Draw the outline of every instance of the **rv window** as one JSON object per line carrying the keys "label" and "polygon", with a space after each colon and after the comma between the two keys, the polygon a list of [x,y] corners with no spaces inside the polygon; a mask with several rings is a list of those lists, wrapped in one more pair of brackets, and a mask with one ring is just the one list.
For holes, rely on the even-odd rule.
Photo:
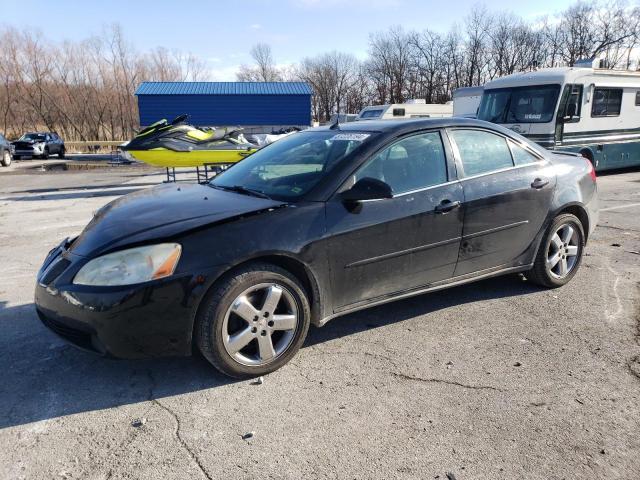
{"label": "rv window", "polygon": [[362,112],[361,111],[360,118],[366,119],[375,118],[381,117],[380,116],[382,115],[383,111],[382,109],[375,109],[371,110],[366,110]]}
{"label": "rv window", "polygon": [[570,88],[571,88],[567,105],[567,109],[565,114],[570,111],[569,108],[570,105],[575,105],[574,113],[573,117],[580,117],[581,111],[582,96],[583,86],[575,84],[577,85],[571,85]]}
{"label": "rv window", "polygon": [[635,102],[635,106],[640,106],[640,90],[638,91],[636,91]]}
{"label": "rv window", "polygon": [[403,108],[394,108],[393,111],[393,116],[400,116],[404,117],[405,115],[405,109]]}
{"label": "rv window", "polygon": [[594,92],[591,116],[594,117],[619,116],[620,114],[622,97],[622,89],[606,88],[595,88]]}
{"label": "rv window", "polygon": [[560,90],[560,85],[533,85],[531,86],[486,90],[482,97],[478,112],[478,119],[496,123],[543,123],[550,122],[554,116],[556,106]]}

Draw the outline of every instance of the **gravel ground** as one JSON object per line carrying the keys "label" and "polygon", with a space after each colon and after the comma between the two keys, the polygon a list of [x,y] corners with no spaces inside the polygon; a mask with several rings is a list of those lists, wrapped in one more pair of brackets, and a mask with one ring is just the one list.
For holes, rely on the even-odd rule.
{"label": "gravel ground", "polygon": [[38,322],[32,303],[34,276],[47,251],[65,236],[77,234],[100,206],[119,195],[162,181],[162,175],[144,170],[114,168],[80,172],[0,172],[0,226],[2,281],[0,288],[0,479],[81,478],[85,479],[342,478],[501,479],[574,479],[579,478],[638,479],[640,468],[640,171],[630,171],[600,177],[601,222],[590,240],[582,269],[570,284],[558,290],[542,290],[515,276],[494,279],[390,304],[336,319],[321,329],[312,329],[305,346],[291,363],[258,384],[229,381],[199,357],[137,361],[108,360],[76,350],[55,337]]}

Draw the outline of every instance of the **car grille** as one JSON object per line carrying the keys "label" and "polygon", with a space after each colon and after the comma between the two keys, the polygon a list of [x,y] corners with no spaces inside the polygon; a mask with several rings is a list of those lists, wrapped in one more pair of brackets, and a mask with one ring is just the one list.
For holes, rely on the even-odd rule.
{"label": "car grille", "polygon": [[40,319],[45,326],[61,337],[79,347],[87,350],[96,351],[92,344],[91,335],[90,333],[74,328],[60,322],[46,315],[37,308],[37,312]]}
{"label": "car grille", "polygon": [[51,284],[55,280],[64,272],[71,262],[64,258],[60,257],[54,260],[46,269],[40,279],[40,283],[46,286]]}
{"label": "car grille", "polygon": [[33,144],[22,142],[18,142],[14,143],[15,150],[32,150],[33,148]]}

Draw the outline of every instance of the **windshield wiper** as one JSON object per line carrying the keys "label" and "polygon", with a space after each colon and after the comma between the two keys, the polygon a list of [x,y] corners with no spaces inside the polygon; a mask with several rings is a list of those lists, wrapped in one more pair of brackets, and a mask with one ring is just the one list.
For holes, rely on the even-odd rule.
{"label": "windshield wiper", "polygon": [[211,184],[213,187],[244,194],[266,199],[270,199],[272,198],[260,190],[248,188],[241,185],[227,186],[217,185]]}

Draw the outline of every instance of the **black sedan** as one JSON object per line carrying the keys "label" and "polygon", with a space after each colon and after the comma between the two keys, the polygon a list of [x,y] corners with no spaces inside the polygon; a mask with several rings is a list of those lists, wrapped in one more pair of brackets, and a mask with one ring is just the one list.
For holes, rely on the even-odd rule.
{"label": "black sedan", "polygon": [[205,184],[167,184],[118,198],[98,211],[79,237],[64,241],[50,252],[38,274],[35,301],[39,316],[50,329],[81,347],[104,354],[127,358],[163,355],[189,355],[196,348],[222,372],[235,377],[257,376],[273,371],[291,359],[303,343],[310,324],[320,326],[339,315],[391,301],[507,273],[520,272],[530,281],[548,288],[567,284],[578,270],[588,236],[597,224],[597,193],[595,173],[590,161],[576,155],[552,153],[501,127],[476,120],[445,119],[353,123],[299,132],[262,149]]}

